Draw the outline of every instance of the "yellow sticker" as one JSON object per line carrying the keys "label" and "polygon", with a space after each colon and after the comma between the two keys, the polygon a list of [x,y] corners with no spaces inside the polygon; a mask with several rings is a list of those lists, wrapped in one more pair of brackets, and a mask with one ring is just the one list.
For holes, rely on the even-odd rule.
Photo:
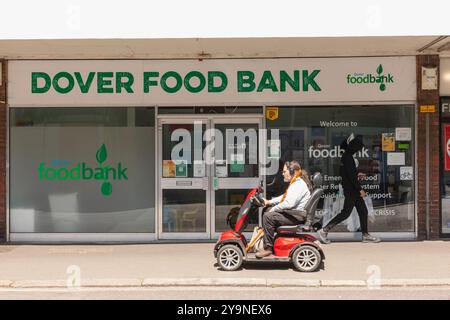
{"label": "yellow sticker", "polygon": [[432,113],[436,112],[436,106],[434,105],[420,105],[420,112],[423,113]]}
{"label": "yellow sticker", "polygon": [[382,151],[395,151],[395,138],[394,133],[382,133]]}
{"label": "yellow sticker", "polygon": [[278,119],[279,113],[279,108],[277,107],[266,107],[266,118],[269,120],[274,120]]}

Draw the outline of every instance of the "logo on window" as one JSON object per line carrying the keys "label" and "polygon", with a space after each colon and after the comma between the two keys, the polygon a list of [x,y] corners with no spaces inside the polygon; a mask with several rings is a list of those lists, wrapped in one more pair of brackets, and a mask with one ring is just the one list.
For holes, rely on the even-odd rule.
{"label": "logo on window", "polygon": [[45,162],[41,162],[37,170],[39,175],[39,180],[54,181],[68,181],[91,180],[101,181],[100,190],[102,195],[106,197],[112,195],[113,187],[111,181],[120,180],[129,180],[126,174],[127,168],[123,166],[121,162],[116,165],[104,164],[108,156],[107,148],[105,144],[102,144],[96,153],[97,167],[92,167],[85,162],[79,162],[75,164],[73,161],[63,160],[54,160],[51,162],[51,166],[46,166]]}

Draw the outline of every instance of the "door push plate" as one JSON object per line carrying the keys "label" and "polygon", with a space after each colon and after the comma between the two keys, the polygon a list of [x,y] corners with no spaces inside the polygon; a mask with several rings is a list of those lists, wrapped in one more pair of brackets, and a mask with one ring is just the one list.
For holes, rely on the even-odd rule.
{"label": "door push plate", "polygon": [[192,186],[192,181],[176,181],[176,186]]}

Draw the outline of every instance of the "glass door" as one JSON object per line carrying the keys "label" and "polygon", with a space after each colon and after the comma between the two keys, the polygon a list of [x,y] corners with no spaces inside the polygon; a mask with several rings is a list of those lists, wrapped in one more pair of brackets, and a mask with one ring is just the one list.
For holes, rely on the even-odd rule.
{"label": "glass door", "polygon": [[[261,151],[262,137],[260,130],[262,123],[262,119],[253,117],[249,118],[213,118],[211,123],[215,146],[212,158],[211,183],[213,188],[210,188],[211,196],[211,224],[212,236],[216,238],[224,231],[229,229],[227,222],[228,217],[233,219],[240,205],[244,201],[249,190],[259,185],[261,176],[259,164],[262,156]],[[251,232],[254,227],[258,225],[259,217],[252,217],[246,231]]]}
{"label": "glass door", "polygon": [[206,144],[203,138],[209,127],[208,119],[196,118],[198,119],[158,119],[159,153],[158,169],[159,181],[159,224],[158,235],[160,239],[210,239],[210,195],[208,191],[209,183],[209,167],[203,154]]}
{"label": "glass door", "polygon": [[[245,199],[248,192],[259,184],[261,175],[259,165],[262,155],[262,143],[263,137],[260,131],[263,118],[254,116],[224,117],[220,115],[209,115],[197,117],[166,117],[158,119],[158,139],[159,143],[158,158],[159,193],[158,220],[158,239],[215,239],[222,232],[229,229],[227,222],[230,212],[235,211]],[[252,218],[246,231],[250,232],[258,223],[259,217]]]}

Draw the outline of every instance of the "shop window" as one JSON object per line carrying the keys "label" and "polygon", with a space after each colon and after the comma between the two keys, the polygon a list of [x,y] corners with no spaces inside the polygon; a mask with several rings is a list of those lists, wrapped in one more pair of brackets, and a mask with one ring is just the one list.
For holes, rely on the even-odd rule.
{"label": "shop window", "polygon": [[[325,194],[319,204],[318,214],[323,215],[325,223],[341,211],[343,204],[343,196],[339,174],[340,156],[343,151],[340,147],[341,142],[351,134],[363,136],[364,149],[356,156],[362,184],[370,196],[365,199],[369,209],[369,231],[380,232],[413,232],[415,228],[415,176],[414,157],[415,153],[414,138],[414,106],[379,105],[375,106],[287,107],[279,107],[279,117],[274,120],[267,120],[267,128],[272,129],[279,129],[279,138],[281,142],[281,161],[298,160],[310,174],[319,171],[323,174]],[[355,209],[349,218],[333,230],[337,231],[359,231],[359,217]]]}
{"label": "shop window", "polygon": [[442,161],[441,168],[442,168],[441,175],[441,213],[442,219],[441,223],[442,227],[441,230],[443,234],[447,236],[450,235],[450,98],[444,96],[441,100],[441,157]]}
{"label": "shop window", "polygon": [[155,178],[154,161],[155,143],[154,108],[84,108],[10,108],[10,232],[15,233],[149,233],[155,232]]}

